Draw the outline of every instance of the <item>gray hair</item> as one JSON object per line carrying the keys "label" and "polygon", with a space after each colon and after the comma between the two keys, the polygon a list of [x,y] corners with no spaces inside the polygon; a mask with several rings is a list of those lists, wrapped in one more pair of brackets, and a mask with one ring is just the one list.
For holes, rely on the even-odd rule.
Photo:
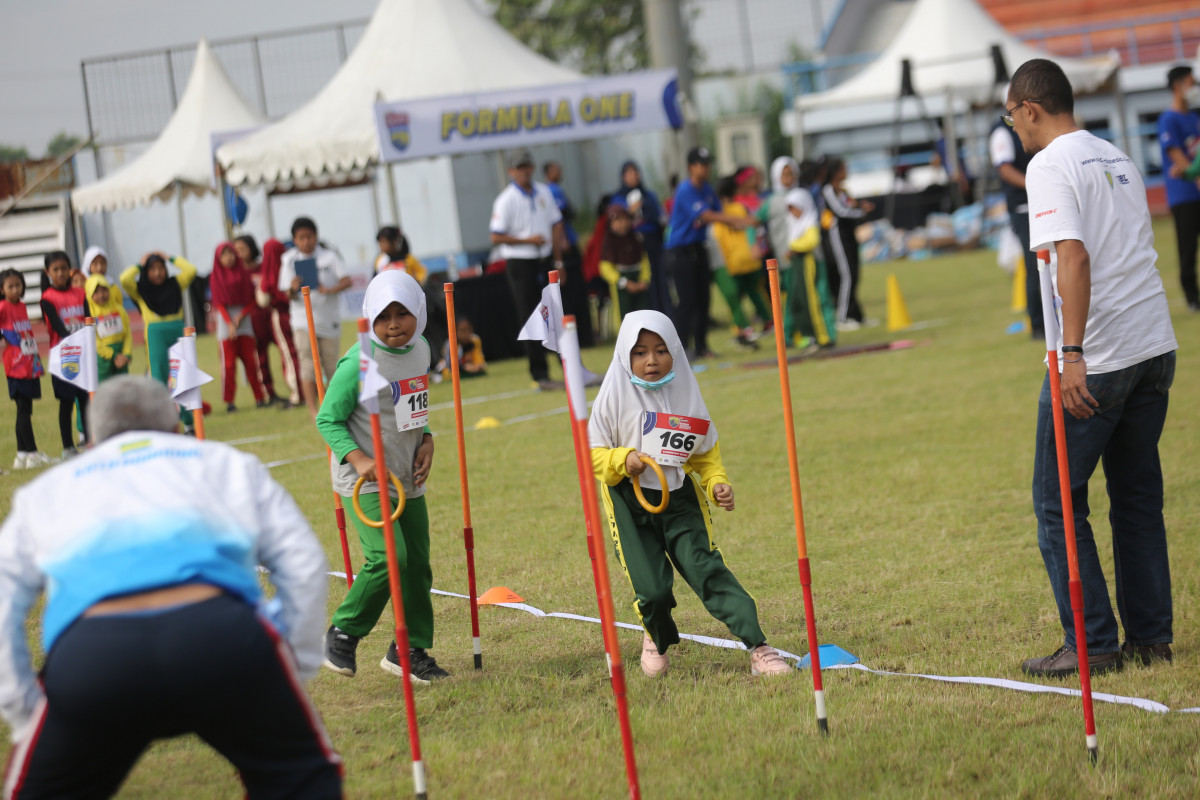
{"label": "gray hair", "polygon": [[88,415],[90,433],[94,442],[99,443],[123,433],[131,431],[158,431],[172,433],[177,431],[179,419],[175,404],[164,384],[147,377],[133,376],[119,376],[106,381],[100,385],[90,403]]}

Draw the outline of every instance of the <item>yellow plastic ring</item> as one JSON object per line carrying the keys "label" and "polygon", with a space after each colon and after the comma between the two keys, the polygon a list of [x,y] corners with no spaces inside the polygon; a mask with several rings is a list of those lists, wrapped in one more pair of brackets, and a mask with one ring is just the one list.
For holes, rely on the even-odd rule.
{"label": "yellow plastic ring", "polygon": [[651,506],[644,496],[637,476],[633,476],[632,483],[636,497],[644,509],[651,514],[660,514],[667,508],[670,496],[665,476],[661,468],[653,459],[643,456],[640,460],[649,466],[655,474],[662,489],[662,497],[658,506]]}
{"label": "yellow plastic ring", "polygon": [[[361,488],[365,481],[365,477],[359,477],[352,492],[352,505],[357,516],[367,526],[378,529],[384,526],[383,520],[375,521],[368,518],[365,514],[361,506],[359,497]],[[391,515],[391,519],[394,523],[399,519],[405,507],[406,498],[404,488],[394,474],[389,472],[388,476],[398,492],[395,509]]]}

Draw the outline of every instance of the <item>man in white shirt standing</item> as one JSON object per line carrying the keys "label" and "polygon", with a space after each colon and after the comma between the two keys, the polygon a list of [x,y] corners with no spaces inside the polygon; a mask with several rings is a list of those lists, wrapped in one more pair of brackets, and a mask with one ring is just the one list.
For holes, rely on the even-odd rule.
{"label": "man in white shirt standing", "polygon": [[[557,269],[564,280],[562,253],[564,237],[561,212],[548,186],[533,181],[534,162],[528,150],[516,150],[509,154],[508,163],[511,182],[495,199],[489,227],[491,242],[497,246],[498,256],[506,261],[506,272],[516,309],[518,319],[524,319],[538,307],[549,269]],[[545,351],[539,341],[524,341],[531,376],[541,389],[561,388],[561,383],[550,380]]]}
{"label": "man in white shirt standing", "polygon": [[[1027,61],[1013,74],[1004,121],[1014,127],[1031,159],[1026,175],[1032,249],[1053,248],[1057,255],[1056,293],[1061,299],[1060,356],[1050,367],[1060,369],[1065,426],[1090,669],[1093,674],[1122,668],[1122,656],[1147,664],[1156,659],[1171,661],[1172,606],[1166,534],[1163,516],[1163,481],[1158,449],[1175,368],[1177,346],[1157,263],[1143,179],[1126,153],[1075,125],[1072,88],[1061,68],[1047,59]],[[1078,671],[1048,375],[1039,402],[1033,488],[1039,543],[1064,631],[1064,645],[1050,656],[1024,661],[1023,671],[1036,676],[1064,676]],[[1110,501],[1117,605],[1126,640],[1122,645],[1088,517],[1088,481],[1102,458]]]}
{"label": "man in white shirt standing", "polygon": [[338,295],[351,287],[352,281],[339,254],[322,246],[319,242],[315,223],[308,217],[297,217],[292,226],[293,248],[283,254],[278,283],[278,290],[289,293],[291,323],[300,364],[300,378],[303,395],[311,415],[315,418],[317,410],[316,366],[313,361],[311,345],[309,341],[307,316],[301,290],[307,280],[315,279],[315,285],[310,284],[310,299],[321,367],[326,379],[332,374],[340,356],[341,315]]}

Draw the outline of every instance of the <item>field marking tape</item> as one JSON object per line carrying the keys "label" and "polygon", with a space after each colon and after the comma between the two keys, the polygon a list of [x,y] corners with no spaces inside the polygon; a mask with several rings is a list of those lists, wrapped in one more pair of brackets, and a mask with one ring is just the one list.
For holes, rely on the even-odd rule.
{"label": "field marking tape", "polygon": [[[916,678],[956,684],[982,685],[1035,694],[1044,693],[1073,697],[1081,697],[1081,690],[996,678],[956,676],[943,676],[915,673],[905,673],[871,669],[862,664],[827,666],[824,670],[839,669],[854,669],[877,675]],[[1093,692],[1093,699],[1107,703],[1132,706],[1147,711],[1163,714],[1170,713],[1200,713],[1200,706],[1173,710],[1161,703],[1151,700],[1104,693]],[[594,617],[562,612],[546,612],[525,603],[497,603],[496,606],[524,611],[538,617],[565,619],[599,624],[600,620]],[[680,638],[704,645],[743,651],[747,649],[743,643],[734,640],[680,633]],[[431,594],[460,599],[469,599],[467,595],[432,588]],[[617,621],[616,627],[643,632],[642,626]],[[780,656],[799,662],[800,656],[778,648]],[[345,579],[345,572],[329,572],[331,576]]]}

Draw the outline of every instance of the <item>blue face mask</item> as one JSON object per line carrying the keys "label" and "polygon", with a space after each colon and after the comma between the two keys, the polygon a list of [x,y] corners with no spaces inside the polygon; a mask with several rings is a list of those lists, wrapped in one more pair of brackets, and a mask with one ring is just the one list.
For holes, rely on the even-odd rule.
{"label": "blue face mask", "polygon": [[672,381],[675,377],[675,371],[673,370],[655,382],[649,382],[634,375],[630,375],[630,380],[634,385],[646,390],[657,391]]}

